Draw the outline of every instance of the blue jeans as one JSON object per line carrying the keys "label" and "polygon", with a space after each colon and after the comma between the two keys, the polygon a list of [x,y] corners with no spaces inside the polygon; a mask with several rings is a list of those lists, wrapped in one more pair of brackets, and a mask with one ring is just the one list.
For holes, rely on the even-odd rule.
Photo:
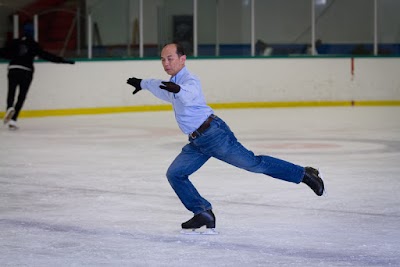
{"label": "blue jeans", "polygon": [[195,139],[189,138],[190,143],[184,146],[181,152],[172,163],[167,171],[166,175],[170,184],[181,201],[186,208],[196,214],[212,208],[211,204],[201,196],[189,179],[189,176],[200,168],[211,156],[237,167],[251,172],[264,174],[279,179],[295,183],[300,183],[304,175],[304,168],[286,161],[268,156],[262,155],[257,156],[252,152],[239,143],[227,124],[220,117],[215,117],[210,126],[207,130]]}

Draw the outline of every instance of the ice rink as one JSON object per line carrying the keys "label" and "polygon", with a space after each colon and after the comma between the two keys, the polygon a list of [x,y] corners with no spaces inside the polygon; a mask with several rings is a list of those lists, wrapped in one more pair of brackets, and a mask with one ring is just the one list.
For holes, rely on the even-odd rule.
{"label": "ice rink", "polygon": [[258,154],[264,154],[284,159],[300,165],[318,167],[322,173],[327,191],[326,197],[318,197],[304,184],[292,184],[259,174],[250,173],[211,158],[191,179],[202,195],[212,203],[220,234],[213,236],[192,236],[179,234],[180,224],[193,216],[179,201],[165,177],[166,170],[188,139],[178,128],[172,111],[60,117],[28,118],[19,120],[20,130],[12,132],[1,124],[0,136],[0,266],[267,266],[400,266],[400,107],[355,107],[285,108],[217,110],[216,114],[228,123],[241,143]]}

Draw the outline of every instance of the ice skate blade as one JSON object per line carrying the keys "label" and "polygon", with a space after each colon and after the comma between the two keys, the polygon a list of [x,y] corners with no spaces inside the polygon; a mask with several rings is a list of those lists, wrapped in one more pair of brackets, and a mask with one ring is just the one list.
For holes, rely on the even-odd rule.
{"label": "ice skate blade", "polygon": [[220,233],[216,231],[215,228],[206,228],[205,230],[201,229],[183,229],[179,232],[182,234],[187,235],[217,235]]}
{"label": "ice skate blade", "polygon": [[324,184],[324,189],[322,194],[321,197],[328,197],[328,194],[326,188],[326,182],[323,178],[323,176],[320,170],[318,168],[320,178],[323,180]]}

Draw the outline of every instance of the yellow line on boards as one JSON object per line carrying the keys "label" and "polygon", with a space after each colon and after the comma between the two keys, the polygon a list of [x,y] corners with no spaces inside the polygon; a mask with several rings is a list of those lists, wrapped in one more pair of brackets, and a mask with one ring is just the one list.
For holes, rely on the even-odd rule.
{"label": "yellow line on boards", "polygon": [[[211,103],[210,106],[214,109],[230,109],[253,108],[264,108],[305,107],[321,107],[344,106],[400,106],[400,100],[358,100],[354,101],[313,101],[291,102],[244,102],[222,103]],[[36,117],[57,116],[85,115],[130,112],[143,112],[166,111],[172,110],[171,105],[146,105],[144,106],[111,107],[80,108],[66,109],[36,110],[25,110],[21,111],[20,116],[22,118]],[[4,117],[5,112],[0,112],[0,117]]]}
{"label": "yellow line on boards", "polygon": [[31,110],[21,111],[21,118],[35,117],[56,116],[84,115],[107,114],[113,113],[134,112],[159,111],[172,110],[172,107],[167,105],[156,105],[152,106],[140,106],[118,107],[110,107],[88,108],[65,109],[53,110]]}

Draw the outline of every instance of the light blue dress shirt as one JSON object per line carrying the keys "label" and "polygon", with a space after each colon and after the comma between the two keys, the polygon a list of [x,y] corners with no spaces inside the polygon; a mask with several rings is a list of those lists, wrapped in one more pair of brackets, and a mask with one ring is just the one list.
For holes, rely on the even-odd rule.
{"label": "light blue dress shirt", "polygon": [[182,132],[186,134],[189,134],[195,131],[210,115],[214,113],[212,109],[206,103],[202,90],[200,80],[189,72],[185,66],[181,71],[171,78],[171,81],[179,85],[181,89],[178,93],[175,94],[162,89],[158,86],[162,85],[162,80],[156,79],[143,79],[141,83],[141,87],[148,90],[159,99],[172,103],[173,108],[176,120]]}

